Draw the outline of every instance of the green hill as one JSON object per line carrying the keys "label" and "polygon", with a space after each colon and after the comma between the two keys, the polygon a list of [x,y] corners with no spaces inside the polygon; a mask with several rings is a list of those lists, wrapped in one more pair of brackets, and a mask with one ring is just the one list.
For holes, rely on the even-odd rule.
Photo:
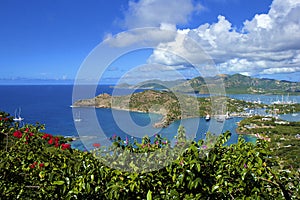
{"label": "green hill", "polygon": [[[224,84],[224,87],[227,93],[248,94],[282,94],[286,93],[295,94],[300,94],[300,83],[298,82],[281,81],[273,79],[257,78],[241,75],[242,74],[226,75],[222,74],[217,76],[204,78],[202,77],[197,77],[180,84],[174,87],[174,90],[180,92],[190,92],[209,93],[208,90],[209,87],[213,88],[220,85],[220,84]],[[195,90],[191,92],[191,86]]]}
{"label": "green hill", "polygon": [[92,99],[88,99],[80,100],[74,103],[73,106],[82,107],[87,106],[85,107],[94,106],[97,108],[112,108],[122,110],[128,110],[132,111],[149,113],[149,112],[163,115],[162,120],[154,125],[156,127],[165,127],[174,121],[182,118],[193,117],[199,116],[199,110],[194,108],[196,107],[192,105],[198,105],[198,100],[194,97],[185,95],[170,93],[172,92],[150,90],[146,90],[146,91],[130,95],[122,96],[111,96],[107,94],[101,94]]}

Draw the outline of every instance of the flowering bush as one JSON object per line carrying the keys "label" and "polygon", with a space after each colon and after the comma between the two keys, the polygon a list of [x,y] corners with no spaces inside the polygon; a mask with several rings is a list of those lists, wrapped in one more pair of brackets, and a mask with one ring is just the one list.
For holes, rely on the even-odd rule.
{"label": "flowering bush", "polygon": [[[272,158],[266,142],[259,140],[256,145],[241,140],[236,144],[228,146],[223,145],[230,136],[230,132],[218,137],[213,147],[203,141],[194,142],[185,140],[181,131],[180,141],[174,147],[170,146],[170,142],[158,135],[154,137],[153,141],[148,137],[143,138],[141,143],[124,140],[116,136],[112,137],[113,147],[113,152],[97,159],[93,154],[98,155],[104,153],[98,142],[94,144],[95,149],[93,153],[83,152],[70,148],[71,146],[65,138],[41,132],[43,125],[26,125],[20,128],[11,121],[7,124],[8,120],[0,126],[4,133],[9,133],[9,143],[7,147],[2,142],[0,154],[0,199],[209,199],[299,199],[299,173],[295,171],[285,171],[280,169],[277,161]],[[103,161],[112,161],[121,166],[126,162],[131,162],[127,156],[129,152],[144,153],[156,151],[160,152],[159,157],[167,160],[173,154],[162,150],[173,147],[176,154],[176,148],[184,148],[183,153],[179,155],[167,166],[151,172],[138,172],[134,164],[130,165],[131,172],[107,167]],[[115,159],[117,155],[121,159]]]}

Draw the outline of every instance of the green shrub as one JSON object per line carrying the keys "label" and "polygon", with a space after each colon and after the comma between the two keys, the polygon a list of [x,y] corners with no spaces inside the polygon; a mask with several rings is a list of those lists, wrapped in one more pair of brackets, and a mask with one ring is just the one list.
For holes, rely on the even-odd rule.
{"label": "green shrub", "polygon": [[[150,199],[275,199],[299,199],[299,172],[278,169],[277,161],[270,157],[270,151],[266,142],[259,140],[255,146],[240,139],[237,144],[227,146],[223,145],[231,135],[227,132],[219,137],[211,149],[205,141],[194,142],[182,139],[173,147],[163,138],[157,135],[153,141],[146,137],[140,144],[136,142],[132,144],[117,137],[112,139],[113,145],[109,154],[103,154],[108,150],[99,146],[101,144],[95,144],[95,150],[90,153],[69,148],[68,142],[65,138],[42,133],[43,125],[26,125],[21,128],[9,120],[0,119],[0,132],[7,134],[1,139],[0,164],[0,199]],[[136,155],[155,152],[158,159],[170,159],[170,163],[166,166],[150,172],[144,172],[136,167],[136,161],[129,156],[133,151]],[[127,171],[116,168],[112,168],[105,165],[108,161],[116,162],[114,166],[127,167]],[[151,157],[144,160],[146,166],[147,162],[156,158]],[[9,119],[8,115],[1,113],[3,117]],[[183,128],[179,132],[184,135]],[[9,141],[8,145],[5,141]]]}

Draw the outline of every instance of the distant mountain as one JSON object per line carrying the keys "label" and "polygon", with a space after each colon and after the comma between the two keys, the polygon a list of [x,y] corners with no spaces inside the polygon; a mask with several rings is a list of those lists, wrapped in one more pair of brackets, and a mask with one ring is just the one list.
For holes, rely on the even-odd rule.
{"label": "distant mountain", "polygon": [[144,88],[149,89],[165,89],[172,88],[179,84],[181,84],[187,81],[186,79],[181,79],[168,81],[164,81],[155,79],[154,80],[150,80],[138,83],[139,84],[134,85],[130,85],[126,83],[123,83],[115,86],[115,87],[120,88],[129,88],[140,89]]}
{"label": "distant mountain", "polygon": [[206,94],[214,92],[209,92],[208,88],[222,88],[223,84],[226,92],[226,93],[233,94],[285,94],[289,93],[291,94],[300,95],[300,82],[281,81],[279,80],[264,78],[256,78],[239,74],[228,75],[226,74],[220,74],[213,77],[196,77],[192,79],[188,80],[181,79],[172,81],[151,80],[139,83],[135,85],[130,85],[125,83],[115,86],[115,87],[139,89],[143,88],[147,89],[166,90],[170,89],[177,92],[188,93],[192,92]]}
{"label": "distant mountain", "polygon": [[173,89],[180,92],[191,92],[208,93],[208,86],[212,87],[216,86],[220,87],[219,84],[224,84],[224,87],[227,93],[244,94],[242,93],[255,94],[276,94],[289,93],[300,94],[300,83],[298,82],[281,81],[273,79],[259,78],[255,78],[239,74],[229,75],[222,74],[212,77],[205,78],[201,77],[197,77],[180,84],[176,85]]}
{"label": "distant mountain", "polygon": [[70,79],[39,79],[21,78],[0,78],[0,85],[70,85],[74,84],[74,80]]}

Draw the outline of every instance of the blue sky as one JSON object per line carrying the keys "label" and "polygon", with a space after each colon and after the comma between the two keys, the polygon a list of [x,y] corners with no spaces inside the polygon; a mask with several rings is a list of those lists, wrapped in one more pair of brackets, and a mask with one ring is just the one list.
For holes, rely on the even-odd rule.
{"label": "blue sky", "polygon": [[[135,28],[167,26],[174,31],[182,34],[197,35],[199,42],[205,51],[211,56],[220,72],[229,74],[238,73],[260,77],[276,78],[300,81],[300,41],[300,0],[180,0],[176,1],[168,0],[116,0],[112,1],[102,0],[90,0],[86,1],[72,0],[0,0],[0,67],[1,71],[0,79],[15,79],[19,78],[38,79],[74,79],[83,62],[93,49],[106,38],[114,38],[115,34]],[[155,48],[151,51],[147,50],[129,54],[127,59],[114,60],[105,75],[108,82],[113,82],[137,65],[147,64],[146,68],[156,64],[173,66],[177,71],[186,73],[191,78],[194,74],[187,65],[166,54],[162,57],[156,57],[164,53]],[[169,41],[164,44],[171,50],[175,48]],[[145,70],[135,70],[135,74],[144,74]],[[165,66],[160,66],[162,73],[167,71]]]}

